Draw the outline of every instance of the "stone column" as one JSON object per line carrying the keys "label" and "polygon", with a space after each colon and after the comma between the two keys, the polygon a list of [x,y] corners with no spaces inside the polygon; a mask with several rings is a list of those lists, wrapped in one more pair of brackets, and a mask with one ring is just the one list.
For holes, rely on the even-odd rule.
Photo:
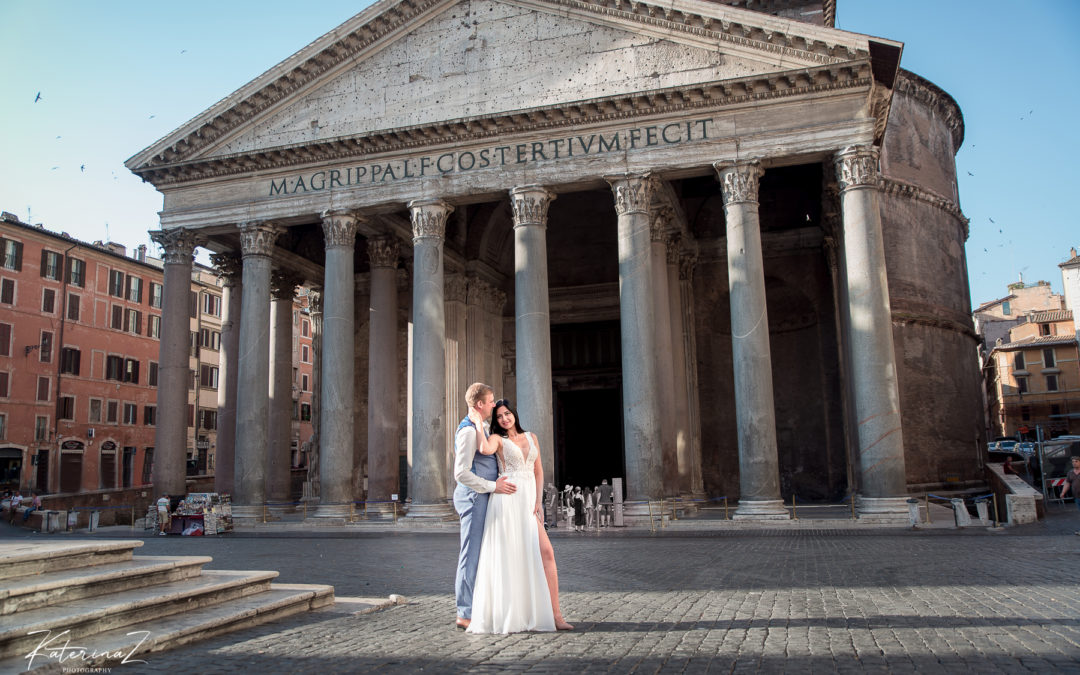
{"label": "stone column", "polygon": [[496,388],[496,396],[499,396],[501,392],[489,371],[485,335],[488,322],[484,310],[483,301],[490,288],[485,282],[477,277],[473,276],[467,279],[466,304],[466,362],[465,371],[471,381],[479,381],[487,383]]}
{"label": "stone column", "polygon": [[503,347],[504,325],[503,312],[507,298],[506,294],[498,288],[489,287],[483,298],[484,316],[484,350],[487,376],[490,384],[506,397],[516,400],[516,390],[510,390],[508,383],[504,381],[504,366]]}
{"label": "stone column", "polygon": [[308,452],[307,483],[305,490],[305,501],[318,502],[321,496],[320,470],[321,444],[321,414],[322,350],[322,290],[320,286],[309,290],[309,305],[311,321],[312,339],[311,421],[312,425],[312,435]]}
{"label": "stone column", "polygon": [[445,462],[446,421],[445,416],[445,326],[443,246],[446,220],[453,207],[440,200],[417,200],[409,203],[413,234],[413,291],[412,380],[410,389],[412,401],[411,425],[412,461],[410,493],[413,500],[408,517],[446,518],[454,514],[446,493],[448,468]]}
{"label": "stone column", "polygon": [[270,507],[270,512],[276,515],[293,510],[282,503],[290,501],[291,459],[292,382],[293,353],[292,349],[293,333],[292,313],[295,288],[302,280],[294,274],[276,270],[271,275],[270,346],[269,411],[267,422],[269,433],[266,462],[266,487],[267,501],[278,503]]}
{"label": "stone column", "polygon": [[161,333],[159,343],[159,375],[157,391],[158,414],[155,435],[155,453],[152,477],[155,495],[186,495],[186,473],[189,363],[191,275],[195,249],[202,241],[193,231],[182,228],[152,232],[151,236],[163,249],[164,279]]}
{"label": "stone column", "polygon": [[666,271],[669,317],[667,322],[670,334],[671,356],[671,368],[673,388],[673,417],[674,443],[677,468],[677,494],[685,498],[692,496],[690,451],[692,447],[689,431],[690,426],[689,405],[687,390],[686,363],[682,300],[682,295],[679,278],[679,249],[680,237],[678,233],[668,235],[666,243]]}
{"label": "stone column", "polygon": [[667,232],[671,214],[669,209],[653,207],[650,216],[650,261],[653,280],[652,289],[656,319],[653,323],[656,367],[658,382],[658,399],[660,411],[661,447],[661,456],[663,464],[663,495],[668,496],[679,495],[679,467],[676,446],[676,416],[678,412],[675,403],[673,365],[673,348],[670,318],[671,311],[667,269]]}
{"label": "stone column", "polygon": [[396,284],[397,267],[400,250],[398,242],[391,236],[368,239],[367,245],[370,267],[368,409],[368,499],[375,501],[386,501],[399,491],[399,411],[397,310],[398,306]]}
{"label": "stone column", "polygon": [[843,263],[847,288],[849,330],[850,378],[856,415],[860,488],[859,512],[861,518],[903,520],[906,506],[906,474],[891,317],[879,201],[878,150],[868,146],[846,148],[836,156],[836,168],[840,191],[843,226]]}
{"label": "stone column", "polygon": [[328,211],[321,214],[326,253],[323,292],[320,416],[320,503],[314,514],[316,518],[345,518],[349,516],[353,499],[354,369],[354,247],[358,218],[353,212]]}
{"label": "stone column", "polygon": [[219,493],[232,494],[234,490],[234,476],[237,388],[237,361],[239,353],[239,324],[242,287],[241,282],[242,266],[240,257],[234,254],[213,254],[211,259],[223,283],[222,306],[221,344],[219,356],[218,421],[215,454],[215,490]]}
{"label": "stone column", "polygon": [[652,188],[649,174],[627,175],[605,177],[613,189],[618,226],[620,317],[622,360],[624,445],[626,473],[626,514],[631,517],[648,515],[647,501],[661,499],[663,495],[663,470],[660,447],[661,430],[655,352],[653,277],[650,256],[650,222],[649,211]]}
{"label": "stone column", "polygon": [[[478,374],[466,370],[467,331],[466,290],[466,279],[461,273],[447,274],[444,280],[444,314],[446,381],[445,388],[445,434],[443,442],[443,460],[447,467],[452,467],[455,454],[453,444],[457,423],[468,411],[463,397],[468,386],[478,378]],[[457,483],[449,469],[445,474],[447,495],[452,495]]]}
{"label": "stone column", "polygon": [[263,223],[245,223],[240,226],[241,245],[243,256],[243,296],[239,343],[241,347],[238,365],[237,386],[242,395],[238,399],[236,421],[235,483],[233,497],[233,516],[239,519],[252,519],[261,517],[265,493],[265,465],[269,436],[267,425],[269,410],[269,321],[271,258],[274,242],[280,231],[278,227]]}
{"label": "stone column", "polygon": [[515,257],[515,313],[516,369],[518,379],[516,407],[523,427],[535,433],[539,442],[540,457],[545,475],[554,479],[554,442],[549,303],[546,233],[548,208],[556,196],[540,185],[514,187],[510,192],[514,223]]}
{"label": "stone column", "polygon": [[696,331],[693,286],[693,273],[697,258],[692,255],[681,255],[679,261],[679,287],[682,301],[683,323],[683,336],[686,380],[688,431],[691,443],[690,456],[690,471],[691,495],[695,498],[705,498],[702,471],[702,451],[696,344]]}
{"label": "stone column", "polygon": [[787,519],[780,492],[768,322],[758,209],[758,181],[763,172],[757,162],[734,165],[718,163],[714,165],[722,185],[725,208],[736,412],[740,475],[740,498],[734,519]]}

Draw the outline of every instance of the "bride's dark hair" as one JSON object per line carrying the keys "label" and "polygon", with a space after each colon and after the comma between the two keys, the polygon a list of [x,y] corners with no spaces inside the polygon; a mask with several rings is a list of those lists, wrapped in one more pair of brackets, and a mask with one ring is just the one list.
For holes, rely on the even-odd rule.
{"label": "bride's dark hair", "polygon": [[493,411],[493,422],[491,425],[493,432],[503,437],[508,437],[508,431],[500,426],[496,420],[497,412],[500,407],[504,407],[513,415],[515,428],[518,433],[524,434],[525,430],[520,426],[520,418],[508,399],[499,399],[495,404]]}

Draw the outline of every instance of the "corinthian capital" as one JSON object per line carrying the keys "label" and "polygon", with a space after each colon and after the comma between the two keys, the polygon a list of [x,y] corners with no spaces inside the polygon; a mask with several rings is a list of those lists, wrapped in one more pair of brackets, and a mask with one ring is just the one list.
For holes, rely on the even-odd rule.
{"label": "corinthian capital", "polygon": [[408,204],[411,216],[412,228],[414,241],[427,238],[435,238],[441,241],[444,237],[447,217],[453,211],[453,207],[444,201],[437,199],[433,200],[414,200]]}
{"label": "corinthian capital", "polygon": [[683,254],[679,260],[679,279],[682,281],[692,280],[695,268],[697,264],[697,256],[694,254]]}
{"label": "corinthian capital", "polygon": [[174,229],[154,231],[150,232],[152,240],[163,248],[163,260],[165,264],[191,264],[193,260],[194,249],[205,241],[194,232],[185,228],[174,228]]}
{"label": "corinthian capital", "polygon": [[837,180],[841,192],[854,188],[869,187],[876,187],[880,179],[880,173],[878,165],[878,150],[871,146],[851,146],[838,153],[835,158]]}
{"label": "corinthian capital", "polygon": [[718,162],[713,165],[721,184],[725,206],[729,204],[747,202],[758,202],[759,179],[765,173],[757,161],[736,163]]}
{"label": "corinthian capital", "polygon": [[242,279],[242,261],[240,257],[231,251],[230,253],[219,253],[211,254],[210,258],[218,277],[222,279],[225,287],[234,287],[240,283]]}
{"label": "corinthian capital", "polygon": [[514,227],[533,226],[546,227],[549,204],[555,199],[555,195],[540,185],[528,185],[514,188],[510,192],[511,202],[513,213]]}
{"label": "corinthian capital", "polygon": [[370,264],[372,268],[396,268],[400,252],[400,248],[398,242],[395,238],[388,236],[373,238],[367,240],[367,248]]}
{"label": "corinthian capital", "polygon": [[605,177],[611,186],[614,196],[617,215],[627,215],[633,213],[641,213],[645,214],[649,212],[653,186],[649,173],[643,174],[626,174],[619,176],[609,176]]}
{"label": "corinthian capital", "polygon": [[448,302],[465,302],[467,297],[467,282],[465,277],[460,274],[447,274],[444,279],[444,300]]}
{"label": "corinthian capital", "polygon": [[666,238],[666,263],[669,265],[678,265],[680,257],[681,233],[677,232],[670,232]]}
{"label": "corinthian capital", "polygon": [[253,256],[261,256],[270,257],[277,237],[283,229],[275,225],[261,222],[246,222],[239,225],[242,252],[244,257]]}
{"label": "corinthian capital", "polygon": [[354,247],[357,227],[363,220],[353,212],[344,210],[328,210],[321,214],[325,246],[327,248],[341,247],[350,248]]}
{"label": "corinthian capital", "polygon": [[673,214],[670,207],[653,207],[650,212],[650,238],[652,242],[666,242],[668,236],[669,226],[673,218]]}
{"label": "corinthian capital", "polygon": [[291,271],[286,270],[274,269],[271,275],[271,289],[273,297],[280,300],[291,300],[294,296],[296,286],[300,285],[303,281],[302,277]]}

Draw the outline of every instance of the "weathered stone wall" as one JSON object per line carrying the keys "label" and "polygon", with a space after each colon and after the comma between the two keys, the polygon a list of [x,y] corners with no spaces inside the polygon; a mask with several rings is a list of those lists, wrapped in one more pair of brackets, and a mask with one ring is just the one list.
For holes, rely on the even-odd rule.
{"label": "weathered stone wall", "polygon": [[958,208],[955,155],[963,136],[962,118],[954,101],[936,86],[904,71],[895,90],[882,156],[882,169],[885,179],[881,208],[897,364],[908,483],[921,485],[980,479],[982,475],[978,453],[985,441],[977,347],[971,318],[965,249],[968,224]]}

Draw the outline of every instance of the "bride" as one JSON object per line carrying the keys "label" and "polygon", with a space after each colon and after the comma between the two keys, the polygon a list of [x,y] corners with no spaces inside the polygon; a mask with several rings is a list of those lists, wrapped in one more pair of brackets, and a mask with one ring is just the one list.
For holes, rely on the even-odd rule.
{"label": "bride", "polygon": [[[519,488],[514,494],[492,494],[486,516],[473,597],[472,620],[467,630],[471,633],[509,633],[525,631],[548,631],[573,629],[562,617],[558,600],[558,581],[553,550],[542,524],[541,487],[543,483],[543,471],[536,436],[522,429],[508,400],[500,400],[495,403],[493,433],[486,439],[478,433],[478,451],[484,454],[497,454],[501,474],[506,476]],[[482,428],[478,413],[472,410],[470,417],[477,428]]]}

